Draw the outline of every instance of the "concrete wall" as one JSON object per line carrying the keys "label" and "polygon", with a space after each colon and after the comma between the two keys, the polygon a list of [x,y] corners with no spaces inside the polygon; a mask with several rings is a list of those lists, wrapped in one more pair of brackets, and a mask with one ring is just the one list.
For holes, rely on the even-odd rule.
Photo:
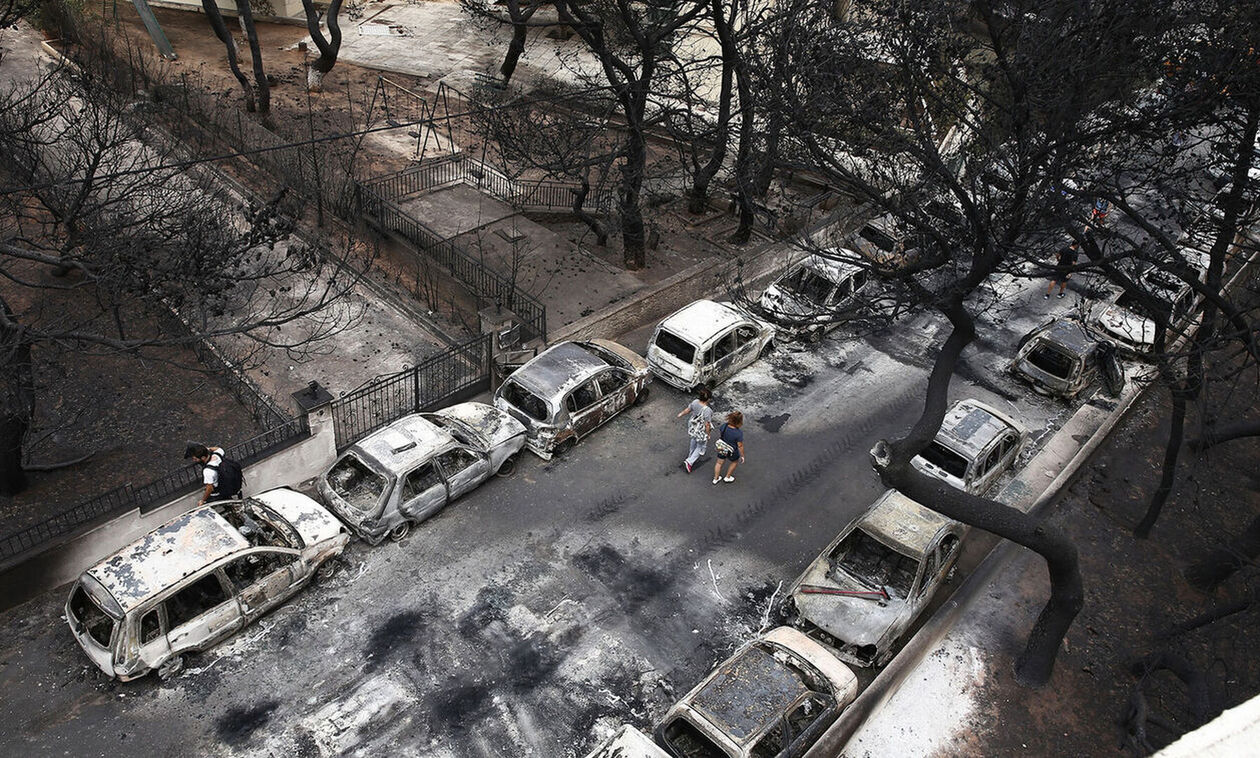
{"label": "concrete wall", "polygon": [[[49,590],[73,581],[86,569],[167,521],[191,509],[201,499],[199,491],[178,498],[142,514],[137,508],[121,514],[84,532],[50,543],[39,553],[28,557],[0,573],[0,609],[7,609]],[[251,495],[275,487],[296,485],[323,472],[335,460],[336,452],[332,418],[329,406],[324,406],[309,413],[310,437],[245,468],[245,495]]]}
{"label": "concrete wall", "polygon": [[[304,11],[300,0],[270,0],[271,7],[274,11],[274,16],[261,12],[255,4],[254,11],[256,19],[266,20],[274,18],[283,19],[304,19]],[[201,0],[150,0],[149,4],[154,7],[203,12]],[[232,17],[237,16],[237,8],[234,0],[216,0],[216,4],[225,16]],[[325,2],[317,0],[316,6],[326,6]]]}

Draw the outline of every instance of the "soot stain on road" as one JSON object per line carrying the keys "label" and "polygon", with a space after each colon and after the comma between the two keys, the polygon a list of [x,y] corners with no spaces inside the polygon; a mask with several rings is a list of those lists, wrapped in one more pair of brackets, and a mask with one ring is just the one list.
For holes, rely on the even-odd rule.
{"label": "soot stain on road", "polygon": [[363,655],[369,662],[365,669],[371,671],[378,667],[383,661],[394,653],[409,646],[414,641],[422,636],[426,626],[426,622],[422,614],[417,611],[402,611],[391,616],[375,628],[363,651]]}
{"label": "soot stain on road", "polygon": [[279,706],[279,700],[269,699],[248,707],[234,707],[227,710],[216,722],[216,728],[219,738],[226,743],[234,746],[243,744],[259,729],[267,724]]}
{"label": "soot stain on road", "polygon": [[608,588],[627,614],[632,614],[641,606],[661,593],[670,583],[669,576],[658,571],[634,565],[612,546],[603,545],[576,553],[572,559],[575,566],[583,570]]}
{"label": "soot stain on road", "polygon": [[547,678],[567,657],[567,652],[541,632],[535,632],[517,642],[509,649],[506,664],[506,672],[513,690],[519,693],[530,691],[545,682]]}
{"label": "soot stain on road", "polygon": [[493,622],[506,620],[507,610],[512,606],[513,598],[511,591],[500,585],[492,584],[484,587],[479,591],[472,607],[461,616],[458,625],[459,633],[466,638],[472,638],[480,634]]}
{"label": "soot stain on road", "polygon": [[431,733],[439,735],[448,731],[462,733],[472,724],[483,717],[489,709],[493,698],[493,689],[483,682],[454,677],[432,698],[430,706]]}
{"label": "soot stain on road", "polygon": [[768,433],[775,433],[779,432],[784,424],[790,417],[791,413],[785,413],[775,416],[764,416],[760,417],[756,420]]}

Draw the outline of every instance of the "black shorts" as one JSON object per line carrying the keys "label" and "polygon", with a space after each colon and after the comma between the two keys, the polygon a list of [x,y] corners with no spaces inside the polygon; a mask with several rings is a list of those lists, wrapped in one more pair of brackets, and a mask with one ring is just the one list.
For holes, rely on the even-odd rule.
{"label": "black shorts", "polygon": [[738,448],[736,448],[728,455],[724,454],[720,452],[717,453],[717,457],[720,459],[733,461],[737,461],[741,458]]}

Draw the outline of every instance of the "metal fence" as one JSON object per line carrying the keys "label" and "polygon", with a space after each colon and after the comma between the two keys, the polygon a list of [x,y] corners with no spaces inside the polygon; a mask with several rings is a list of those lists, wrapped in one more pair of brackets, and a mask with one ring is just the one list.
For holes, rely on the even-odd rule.
{"label": "metal fence", "polygon": [[368,186],[360,184],[356,189],[356,200],[362,212],[374,219],[378,226],[385,230],[395,232],[446,269],[452,277],[463,283],[480,302],[489,302],[511,310],[521,320],[523,327],[522,338],[527,340],[536,338],[545,339],[547,334],[546,311],[544,306],[517,286],[514,281],[498,274],[486,266],[455,240],[444,237]]}
{"label": "metal fence", "polygon": [[380,377],[334,401],[331,405],[337,449],[342,450],[368,434],[408,414],[436,409],[486,391],[490,386],[492,367],[492,334],[485,334],[456,346],[413,367],[397,373]]}
{"label": "metal fence", "polygon": [[[553,180],[513,179],[500,171],[479,161],[467,158],[460,153],[425,161],[397,172],[377,177],[363,183],[387,199],[395,200],[425,191],[460,182],[492,195],[518,209],[563,212],[572,211],[575,198],[580,189],[578,183]],[[614,193],[606,188],[592,188],[584,203],[584,207],[598,211],[606,211],[613,205]]]}
{"label": "metal fence", "polygon": [[[128,483],[57,513],[46,520],[0,538],[0,560],[10,558],[59,538],[103,517],[139,508],[142,513],[167,503],[179,496],[195,491],[202,483],[200,471],[197,466],[184,466],[146,484],[136,486]],[[242,443],[226,448],[227,456],[244,464],[255,462],[309,435],[309,426],[306,416],[292,419]]]}

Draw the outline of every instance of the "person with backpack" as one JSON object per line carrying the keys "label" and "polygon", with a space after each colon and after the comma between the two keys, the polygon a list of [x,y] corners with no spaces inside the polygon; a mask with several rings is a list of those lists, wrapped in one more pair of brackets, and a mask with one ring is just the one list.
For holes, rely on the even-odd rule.
{"label": "person with backpack", "polygon": [[[730,483],[735,481],[734,473],[737,465],[744,462],[744,435],[742,431],[743,415],[738,411],[733,411],[727,415],[726,423],[721,426],[715,442],[715,447],[717,454],[712,484],[716,485],[721,481]],[[725,477],[721,476],[724,462],[730,462]]]}
{"label": "person with backpack", "polygon": [[241,495],[243,484],[243,472],[239,463],[226,457],[224,449],[190,442],[186,447],[184,459],[191,458],[202,466],[203,473],[204,491],[198,506],[211,502],[234,499],[238,499]]}
{"label": "person with backpack", "polygon": [[712,395],[707,388],[702,386],[698,389],[696,398],[685,408],[677,414],[678,419],[690,413],[691,417],[688,422],[688,435],[690,443],[689,453],[683,464],[686,470],[690,475],[694,466],[707,450],[707,444],[712,428],[712,420],[713,412],[709,404]]}

